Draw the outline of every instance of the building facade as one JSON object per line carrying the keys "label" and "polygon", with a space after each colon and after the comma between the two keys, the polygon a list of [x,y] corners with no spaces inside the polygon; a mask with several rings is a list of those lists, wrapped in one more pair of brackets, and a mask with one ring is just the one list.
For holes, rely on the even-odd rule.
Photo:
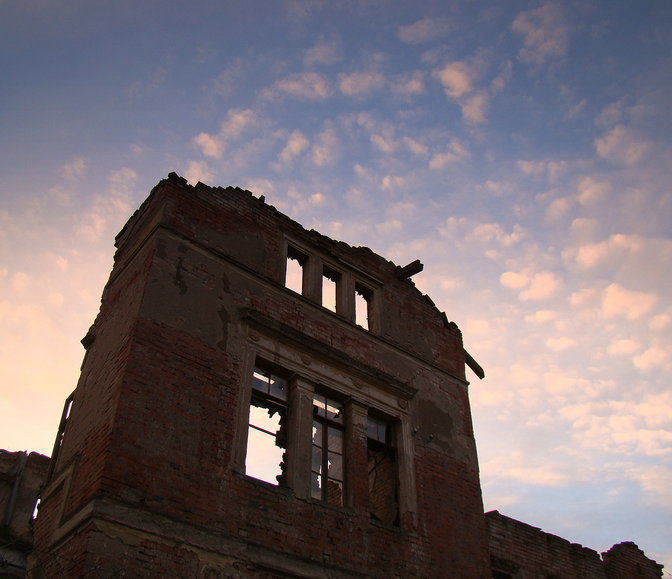
{"label": "building facade", "polygon": [[463,348],[461,333],[409,279],[423,267],[417,261],[401,268],[365,248],[349,246],[305,229],[247,191],[190,185],[173,173],[159,183],[117,237],[114,267],[103,293],[100,312],[83,341],[86,351],[78,387],[67,401],[35,525],[35,545],[30,577],[128,576],[221,577],[490,577],[490,562],[464,365],[482,377],[482,370]]}

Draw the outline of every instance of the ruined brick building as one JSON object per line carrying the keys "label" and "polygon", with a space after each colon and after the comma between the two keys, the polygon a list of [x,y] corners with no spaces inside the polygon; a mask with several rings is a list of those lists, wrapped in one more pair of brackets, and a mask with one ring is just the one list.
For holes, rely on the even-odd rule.
{"label": "ruined brick building", "polygon": [[[86,352],[77,389],[66,402],[34,529],[35,547],[28,569],[30,577],[310,577],[527,578],[529,556],[519,550],[520,523],[494,513],[484,516],[464,365],[482,378],[483,370],[463,348],[461,333],[409,279],[423,267],[417,261],[400,268],[365,248],[349,246],[305,229],[247,191],[190,185],[173,173],[159,183],[117,237],[114,268],[104,291],[100,313],[83,341]],[[545,576],[624,579],[633,575],[606,574],[602,560],[586,556],[596,574],[576,575],[553,570],[552,561],[544,561]],[[648,571],[640,577],[660,577]]]}
{"label": "ruined brick building", "polygon": [[32,550],[33,542],[31,520],[39,493],[44,483],[49,465],[49,457],[36,453],[0,451],[0,577],[24,577],[27,557]]}

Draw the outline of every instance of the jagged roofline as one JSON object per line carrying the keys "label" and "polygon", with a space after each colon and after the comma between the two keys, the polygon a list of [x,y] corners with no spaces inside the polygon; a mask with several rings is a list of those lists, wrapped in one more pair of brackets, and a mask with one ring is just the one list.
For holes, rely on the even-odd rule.
{"label": "jagged roofline", "polygon": [[[136,217],[144,211],[155,193],[164,183],[168,182],[188,190],[201,190],[206,189],[217,192],[232,190],[244,193],[259,200],[263,205],[271,210],[279,217],[294,227],[297,227],[315,238],[315,243],[328,251],[329,245],[335,244],[353,252],[364,252],[375,257],[392,269],[391,275],[404,283],[410,284],[420,297],[428,303],[440,318],[445,328],[453,332],[461,332],[455,322],[449,321],[445,313],[438,309],[432,299],[427,295],[420,292],[410,278],[424,268],[418,259],[403,267],[387,259],[365,246],[352,246],[342,241],[333,239],[313,229],[308,230],[299,223],[265,202],[265,196],[256,197],[248,190],[233,186],[225,187],[208,185],[199,181],[195,186],[189,185],[186,179],[174,172],[170,172],[167,177],[155,185],[149,195],[135,212],[115,238],[115,245],[118,245],[119,241]],[[464,348],[465,364],[482,380],[485,376],[484,369]]]}

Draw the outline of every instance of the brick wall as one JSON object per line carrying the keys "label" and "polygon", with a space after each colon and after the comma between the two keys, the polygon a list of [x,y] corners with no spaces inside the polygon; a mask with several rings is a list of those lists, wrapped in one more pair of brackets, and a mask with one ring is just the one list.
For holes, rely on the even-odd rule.
{"label": "brick wall", "polygon": [[[477,462],[464,369],[465,357],[460,332],[410,280],[397,278],[398,267],[365,248],[354,248],[307,230],[244,190],[188,186],[178,176],[160,183],[118,236],[115,265],[103,295],[101,310],[86,339],[87,354],[38,521],[32,576],[74,576],[93,572],[112,577],[133,570],[133,576],[274,577],[488,577],[489,567]],[[330,506],[310,498],[310,487],[301,482],[307,463],[294,459],[288,489],[245,476],[245,446],[252,366],[256,355],[285,368],[313,388],[329,388],[352,408],[346,433],[347,500],[343,507]],[[348,314],[328,312],[310,295],[298,295],[282,285],[287,239],[311,252],[312,265],[323,262],[375,290],[375,333],[358,328]],[[386,414],[394,421],[399,471],[399,523],[387,524],[373,520],[368,510],[366,412]]]}
{"label": "brick wall", "polygon": [[619,543],[600,556],[596,551],[543,531],[538,528],[505,516],[496,511],[492,511],[485,514],[488,527],[490,553],[494,578],[537,579],[542,578],[557,579],[659,579],[662,575],[662,566],[650,559],[632,542]]}
{"label": "brick wall", "polygon": [[606,574],[609,579],[659,579],[662,575],[662,566],[646,556],[642,550],[633,542],[624,542],[615,545],[606,552],[602,553]]}
{"label": "brick wall", "polygon": [[34,452],[11,452],[0,449],[0,574],[4,577],[22,576],[25,570],[26,558],[32,547],[32,517],[36,504],[49,464],[49,458]]}

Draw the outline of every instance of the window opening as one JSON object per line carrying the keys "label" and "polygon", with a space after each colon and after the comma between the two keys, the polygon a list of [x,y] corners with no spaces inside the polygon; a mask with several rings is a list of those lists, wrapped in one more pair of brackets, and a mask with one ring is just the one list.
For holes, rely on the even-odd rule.
{"label": "window opening", "polygon": [[307,257],[305,254],[289,245],[288,247],[287,254],[285,278],[285,287],[297,293],[302,294],[303,292],[303,288],[304,268],[307,262]]}
{"label": "window opening", "polygon": [[367,442],[369,497],[369,510],[371,517],[394,526],[399,524],[396,453],[393,443],[393,431],[391,423],[370,415],[367,422]]}
{"label": "window opening", "polygon": [[370,316],[372,292],[367,288],[364,287],[359,284],[355,284],[355,318],[356,324],[369,331],[370,327],[369,320]]}
{"label": "window opening", "polygon": [[253,374],[251,399],[248,426],[248,435],[245,471],[247,475],[276,485],[285,485],[285,457],[287,446],[287,380],[261,368],[256,367]]}
{"label": "window opening", "polygon": [[46,479],[47,481],[51,480],[63,441],[66,424],[70,416],[74,399],[74,392],[72,392],[65,401],[58,429],[56,438],[52,452],[49,468]]}
{"label": "window opening", "polygon": [[313,427],[311,481],[311,493],[313,498],[333,505],[342,506],[344,494],[343,457],[343,407],[341,403],[322,394],[316,393],[313,398]]}
{"label": "window opening", "polygon": [[322,280],[322,306],[334,312],[337,310],[336,304],[337,298],[337,285],[339,282],[339,273],[332,269],[324,266]]}

